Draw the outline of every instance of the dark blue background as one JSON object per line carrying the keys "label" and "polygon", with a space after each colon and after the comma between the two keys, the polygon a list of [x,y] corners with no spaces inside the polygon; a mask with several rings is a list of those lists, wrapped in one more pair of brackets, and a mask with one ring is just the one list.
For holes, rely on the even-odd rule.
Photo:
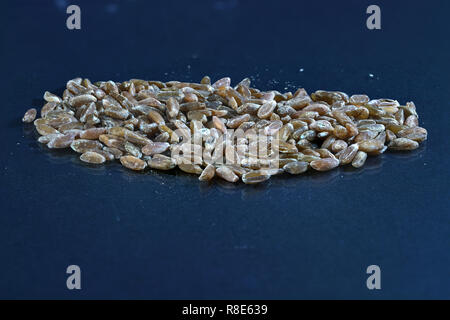
{"label": "dark blue background", "polygon": [[[0,298],[344,298],[450,298],[449,125],[449,1],[252,1],[232,0],[196,1],[74,1],[82,10],[82,30],[70,31],[65,27],[67,1],[30,1],[3,1],[0,12],[1,64],[0,253]],[[363,169],[342,168],[326,173],[313,173],[295,177],[275,177],[266,185],[254,187],[217,181],[210,185],[202,185],[195,177],[177,172],[163,173],[150,171],[140,174],[125,170],[116,162],[94,169],[82,164],[73,152],[50,151],[38,144],[32,125],[22,125],[20,120],[27,107],[42,107],[44,90],[60,93],[67,80],[79,76],[94,80],[125,80],[132,78],[199,81],[206,73],[214,79],[229,75],[235,83],[250,75],[256,87],[292,91],[302,86],[310,92],[319,89],[341,90],[350,93],[367,93],[370,97],[394,98],[403,103],[412,100],[417,104],[421,125],[428,129],[430,139],[417,150],[408,154],[390,153],[370,159]],[[377,3],[382,9],[382,31],[369,31],[366,27],[366,7]],[[369,291],[366,287],[366,267],[372,264],[380,265],[382,273],[382,291]],[[82,291],[66,290],[66,266],[78,264],[82,271]]]}

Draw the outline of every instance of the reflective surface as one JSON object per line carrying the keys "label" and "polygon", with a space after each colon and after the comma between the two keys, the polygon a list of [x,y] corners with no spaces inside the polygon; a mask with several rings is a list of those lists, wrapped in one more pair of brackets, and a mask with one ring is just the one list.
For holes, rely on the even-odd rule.
{"label": "reflective surface", "polygon": [[[382,31],[367,31],[365,10],[370,3],[365,1],[347,1],[339,6],[332,1],[255,3],[235,0],[156,3],[152,1],[80,1],[83,29],[70,32],[65,26],[67,1],[55,1],[17,1],[0,10],[1,35],[2,101],[0,174],[2,185],[0,196],[0,298],[408,298],[450,298],[450,247],[448,131],[449,107],[449,52],[447,12],[448,2],[379,1],[382,12]],[[234,83],[249,75],[256,87],[293,91],[304,86],[309,92],[319,89],[340,90],[350,93],[366,93],[373,98],[396,98],[402,103],[413,100],[417,106],[421,125],[429,130],[429,139],[418,150],[408,153],[387,153],[369,160],[362,169],[344,168],[325,173],[275,177],[260,186],[233,185],[222,181],[202,185],[195,176],[176,171],[133,173],[115,163],[94,167],[82,163],[75,154],[68,151],[49,150],[37,143],[33,125],[22,125],[20,119],[28,106],[42,107],[42,93],[47,90],[60,94],[66,81],[77,76],[98,80],[125,80],[132,78],[199,81],[207,73],[212,79],[230,75]],[[65,269],[72,264],[80,265],[82,272],[82,291],[67,291]],[[382,291],[369,291],[366,287],[366,267],[373,264],[379,265],[382,273]]]}

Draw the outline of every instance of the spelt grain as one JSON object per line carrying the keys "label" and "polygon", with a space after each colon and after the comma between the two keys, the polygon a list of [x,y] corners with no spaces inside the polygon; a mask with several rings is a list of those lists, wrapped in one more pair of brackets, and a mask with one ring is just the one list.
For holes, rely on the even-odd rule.
{"label": "spelt grain", "polygon": [[229,182],[236,182],[240,179],[239,178],[229,167],[225,166],[218,166],[220,167],[216,168],[216,174],[223,179]]}
{"label": "spelt grain", "polygon": [[310,166],[314,169],[318,171],[327,171],[337,167],[339,164],[339,160],[335,158],[324,158],[326,159],[321,159],[312,161],[310,162]]}
{"label": "spelt grain", "polygon": [[246,184],[255,184],[263,182],[269,179],[271,175],[269,175],[267,171],[263,170],[254,170],[244,173],[242,176],[242,181]]}
{"label": "spelt grain", "polygon": [[93,164],[100,164],[105,162],[106,161],[105,157],[97,152],[88,151],[80,155],[80,159],[81,161]]}
{"label": "spelt grain", "polygon": [[419,143],[413,140],[411,140],[407,138],[396,138],[398,139],[394,139],[388,146],[390,149],[403,151],[406,150],[413,150],[418,148],[419,147]]}
{"label": "spelt grain", "polygon": [[283,166],[283,170],[291,174],[295,175],[300,174],[307,171],[309,166],[309,163],[305,161],[295,161],[287,163]]}
{"label": "spelt grain", "polygon": [[146,165],[147,165],[146,162],[138,158],[131,155],[126,155],[128,156],[124,156],[120,157],[120,161],[123,166],[132,170],[139,171],[145,169]]}
{"label": "spelt grain", "polygon": [[22,122],[26,123],[30,123],[34,121],[36,117],[37,113],[37,110],[34,108],[30,108],[32,109],[27,110],[22,119]]}
{"label": "spelt grain", "polygon": [[358,151],[353,160],[352,161],[352,166],[356,168],[359,168],[363,166],[367,158],[367,153],[366,153],[363,151]]}
{"label": "spelt grain", "polygon": [[[206,181],[217,176],[234,183],[241,177],[244,183],[250,184],[265,181],[272,175],[284,172],[299,174],[311,167],[321,172],[351,163],[355,167],[362,167],[368,155],[382,154],[387,148],[395,150],[414,150],[427,138],[427,130],[420,127],[416,106],[411,101],[402,106],[394,99],[370,99],[365,95],[347,95],[343,92],[318,90],[309,96],[304,89],[283,93],[273,90],[263,91],[250,87],[250,79],[246,78],[232,88],[230,78],[224,77],[211,84],[210,78],[206,76],[198,83],[174,81],[165,82],[134,79],[120,83],[105,81],[93,83],[87,79],[77,78],[68,81],[61,97],[46,91],[44,95],[45,104],[40,111],[41,118],[35,119],[37,111],[31,108],[23,117],[22,122],[33,122],[40,136],[37,140],[51,148],[70,148],[81,154],[80,159],[89,163],[101,163],[118,158],[124,166],[134,170],[143,170],[148,165],[151,169],[170,170],[178,166],[183,171],[200,175],[199,180]],[[231,136],[227,128],[236,130]],[[184,143],[193,140],[194,144]],[[172,156],[166,156],[170,151]]]}

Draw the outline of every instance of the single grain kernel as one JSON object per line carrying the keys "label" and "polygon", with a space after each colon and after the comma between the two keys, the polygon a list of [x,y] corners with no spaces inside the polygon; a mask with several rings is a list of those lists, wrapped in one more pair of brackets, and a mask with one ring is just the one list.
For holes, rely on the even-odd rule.
{"label": "single grain kernel", "polygon": [[105,162],[106,160],[104,156],[96,152],[89,151],[80,155],[80,160],[91,164],[100,164]]}
{"label": "single grain kernel", "polygon": [[37,113],[37,110],[34,108],[30,108],[32,109],[27,110],[22,119],[22,122],[26,123],[30,123],[34,121],[36,117]]}
{"label": "single grain kernel", "polygon": [[120,157],[120,161],[123,166],[127,168],[132,170],[139,171],[145,169],[146,165],[147,165],[146,162],[136,157],[129,155],[128,156],[124,156]]}

